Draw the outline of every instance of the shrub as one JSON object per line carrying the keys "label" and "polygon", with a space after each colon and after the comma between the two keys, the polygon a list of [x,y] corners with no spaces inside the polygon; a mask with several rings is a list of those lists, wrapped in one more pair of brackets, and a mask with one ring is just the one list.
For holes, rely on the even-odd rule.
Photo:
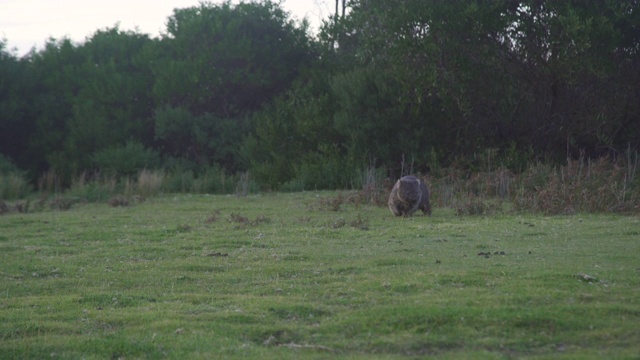
{"label": "shrub", "polygon": [[235,192],[237,187],[237,176],[228,175],[223,169],[217,166],[206,167],[201,173],[199,173],[193,184],[192,192],[200,193],[223,194],[229,194]]}
{"label": "shrub", "polygon": [[289,181],[280,186],[279,191],[286,192],[300,192],[305,190],[303,181],[300,179],[296,178]]}
{"label": "shrub", "polygon": [[32,190],[31,186],[28,181],[25,173],[21,171],[8,159],[1,154],[0,155],[0,199],[8,200],[21,198],[29,194]]}
{"label": "shrub", "polygon": [[295,177],[291,180],[303,184],[304,190],[318,190],[329,189],[331,190],[348,188],[357,174],[355,170],[346,162],[342,158],[326,156],[319,154],[307,155],[303,162],[295,166]]}
{"label": "shrub", "polygon": [[15,173],[9,174],[0,174],[0,199],[10,200],[23,198],[31,192],[31,186],[22,174]]}
{"label": "shrub", "polygon": [[152,149],[146,149],[143,144],[137,141],[130,141],[123,145],[117,146],[101,150],[97,152],[93,155],[93,160],[95,164],[103,173],[116,174],[123,176],[135,176],[141,169],[156,168],[160,165],[160,156],[158,152]]}
{"label": "shrub", "polygon": [[175,170],[167,173],[164,184],[163,188],[165,192],[174,193],[183,193],[190,192],[193,187],[196,178],[194,172],[191,170]]}

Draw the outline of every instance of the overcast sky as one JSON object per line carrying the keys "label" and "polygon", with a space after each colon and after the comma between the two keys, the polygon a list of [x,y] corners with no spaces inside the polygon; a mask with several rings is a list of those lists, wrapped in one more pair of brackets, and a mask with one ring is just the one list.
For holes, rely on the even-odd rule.
{"label": "overcast sky", "polygon": [[[60,39],[66,36],[77,42],[82,42],[97,30],[113,26],[118,22],[121,30],[131,30],[138,29],[155,37],[165,30],[166,19],[172,14],[174,8],[185,8],[199,5],[200,0],[0,0],[0,39],[7,39],[9,49],[17,48],[17,55],[25,55],[33,46],[40,50],[49,37]],[[331,0],[282,0],[283,7],[295,18],[300,20],[306,16],[313,26],[317,27],[323,18],[327,17],[331,11]],[[218,3],[223,1],[215,0],[209,2]]]}

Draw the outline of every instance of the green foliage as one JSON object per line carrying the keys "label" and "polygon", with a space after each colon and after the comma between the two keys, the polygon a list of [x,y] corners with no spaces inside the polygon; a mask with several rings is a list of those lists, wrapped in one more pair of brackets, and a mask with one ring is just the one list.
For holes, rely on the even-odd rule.
{"label": "green foliage", "polygon": [[193,170],[182,170],[177,172],[173,172],[167,175],[164,187],[168,193],[185,193],[192,189],[195,181],[195,176]]}
{"label": "green foliage", "polygon": [[228,1],[219,5],[207,4],[185,9],[176,9],[167,24],[167,34],[162,43],[166,58],[159,59],[159,64],[154,68],[157,78],[155,93],[160,103],[187,108],[197,115],[204,113],[235,117],[260,108],[263,103],[279,93],[285,91],[301,69],[309,62],[309,46],[305,28],[297,28],[280,7],[271,2],[243,3],[233,6]]}
{"label": "green foliage", "polygon": [[7,158],[4,155],[0,154],[0,200],[10,200],[23,198],[31,192],[31,187],[24,172],[21,171]]}
{"label": "green foliage", "polygon": [[[104,202],[115,194],[119,192],[120,188],[114,175],[103,175],[98,173],[91,175],[83,173],[72,179],[69,189],[65,192],[64,197],[59,197],[60,201],[57,205],[62,209],[67,209],[71,206],[73,202],[81,201],[88,202]],[[67,203],[67,201],[72,201],[71,203]]]}
{"label": "green foliage", "polygon": [[32,188],[25,176],[24,176],[19,173],[0,173],[0,200],[5,200],[22,199],[29,195],[32,190]]}
{"label": "green foliage", "polygon": [[328,149],[322,153],[316,154],[309,154],[295,167],[294,174],[292,181],[301,183],[305,190],[338,189],[350,188],[352,178],[357,174],[351,165],[340,157],[330,153],[333,149]]}
{"label": "green foliage", "polygon": [[[348,147],[348,158],[364,162],[371,158],[379,158],[387,160],[393,158],[389,152],[400,147],[396,140],[400,137],[403,132],[400,125],[406,120],[397,112],[392,79],[383,77],[373,67],[363,69],[356,69],[351,72],[339,74],[332,78],[331,88],[338,103],[338,109],[334,116],[334,126],[337,132],[344,138],[349,140],[344,146]],[[412,153],[412,148],[404,150]]]}
{"label": "green foliage", "polygon": [[[209,194],[230,194],[235,192],[239,181],[240,176],[230,175],[221,167],[215,166],[200,168],[197,170],[187,168],[182,165],[174,168],[168,171],[163,182],[162,188],[164,192],[171,193],[186,193]],[[254,183],[247,183],[247,187],[251,188],[251,192],[255,192],[256,189]]]}
{"label": "green foliage", "polygon": [[152,115],[150,93],[153,80],[145,62],[140,59],[146,46],[150,46],[150,39],[145,35],[121,31],[117,28],[98,31],[84,44],[77,50],[86,60],[77,71],[76,76],[81,76],[84,80],[73,100],[73,117],[67,121],[68,137],[65,141],[65,154],[71,159],[77,159],[79,169],[84,169],[91,165],[91,154],[119,145],[132,138],[141,143],[150,141],[152,137],[151,119]]}
{"label": "green foliage", "polygon": [[[300,167],[308,156],[318,158],[317,153],[339,157],[344,155],[344,148],[336,148],[345,141],[334,129],[332,122],[332,114],[335,100],[327,90],[328,83],[324,75],[317,73],[308,75],[313,79],[307,83],[297,82],[289,93],[279,97],[262,111],[254,115],[252,119],[254,133],[245,138],[242,147],[242,156],[249,165],[257,181],[265,187],[277,190],[281,185],[292,181],[299,184],[301,180],[292,180],[296,175],[296,167]],[[338,159],[330,159],[326,161],[335,161]]]}
{"label": "green foliage", "polygon": [[19,173],[20,171],[12,161],[4,155],[0,153],[0,174],[3,175],[7,175],[13,173]]}
{"label": "green foliage", "polygon": [[245,118],[279,94],[286,91],[299,74],[312,60],[306,29],[297,27],[278,6],[271,2],[231,4],[227,2],[220,5],[202,4],[198,7],[176,10],[167,23],[168,33],[160,44],[161,53],[153,68],[156,79],[154,94],[159,107],[156,113],[156,132],[173,156],[182,156],[202,164],[217,164],[230,171],[236,171],[242,166],[237,152],[243,137],[248,130]]}
{"label": "green foliage", "polygon": [[242,119],[219,117],[211,113],[202,114],[198,116],[183,108],[175,108],[165,107],[156,111],[155,120],[155,136],[165,144],[165,150],[171,155],[191,160],[203,166],[216,164],[230,170],[237,170],[238,163],[240,140],[247,129],[245,123]]}
{"label": "green foliage", "polygon": [[[0,164],[4,155],[11,158],[23,169],[33,170],[33,158],[36,154],[32,152],[29,146],[30,136],[35,130],[34,111],[34,104],[30,102],[33,89],[36,85],[36,79],[28,63],[19,60],[6,49],[6,41],[0,38]],[[0,173],[4,170],[0,168]]]}
{"label": "green foliage", "polygon": [[[564,159],[568,144],[571,151],[586,150],[591,155],[598,153],[598,145],[605,141],[608,147],[616,143],[619,149],[630,141],[637,147],[637,139],[632,139],[605,124],[614,124],[635,134],[635,125],[624,119],[637,118],[639,109],[634,105],[627,107],[619,102],[636,96],[636,91],[628,92],[612,89],[607,84],[628,84],[640,75],[638,71],[628,71],[627,66],[638,61],[637,51],[629,48],[628,24],[639,21],[629,2],[576,4],[555,1],[528,3],[497,2],[484,4],[463,2],[419,1],[405,0],[402,4],[379,1],[355,1],[348,17],[336,25],[348,36],[357,38],[358,47],[354,55],[348,47],[346,56],[353,57],[360,66],[375,66],[377,74],[385,74],[399,83],[395,91],[398,106],[382,106],[396,117],[406,119],[406,110],[422,119],[429,119],[429,123],[413,125],[418,135],[422,129],[432,134],[436,151],[450,154],[449,161],[461,156],[468,157],[485,148],[507,148],[514,143],[520,146],[518,152],[532,151],[533,156],[547,159],[558,155]],[[616,103],[620,111],[608,111]],[[420,137],[412,137],[412,143],[420,143]]]}
{"label": "green foliage", "polygon": [[[49,39],[43,51],[33,52],[23,59],[17,59],[0,44],[0,73],[3,79],[0,101],[0,153],[13,157],[21,168],[28,168],[33,175],[52,170],[60,177],[64,186],[69,186],[75,175],[92,169],[95,154],[106,153],[130,140],[169,157],[179,156],[204,166],[216,164],[234,173],[243,166],[237,154],[243,137],[249,130],[245,118],[276,96],[285,91],[314,58],[305,23],[297,24],[275,3],[268,2],[212,5],[204,3],[197,7],[176,10],[168,20],[166,35],[160,39],[150,39],[147,35],[122,31],[115,27],[96,31],[84,43],[74,44],[68,39]],[[186,112],[186,123],[166,124],[167,108]],[[127,174],[141,169],[126,169]]]}
{"label": "green foliage", "polygon": [[58,41],[51,39],[42,52],[32,54],[28,64],[32,75],[37,79],[30,95],[33,115],[29,120],[33,122],[35,130],[27,141],[30,149],[35,154],[33,173],[37,174],[52,168],[62,179],[67,186],[76,174],[92,169],[92,154],[103,149],[121,144],[132,138],[144,143],[150,140],[150,107],[149,98],[151,78],[144,61],[140,61],[139,57],[143,50],[150,42],[148,36],[130,32],[123,32],[116,28],[98,31],[83,44],[76,46],[67,39]]}
{"label": "green foliage", "polygon": [[128,142],[123,146],[117,146],[100,150],[93,155],[93,162],[100,171],[106,174],[111,174],[121,176],[131,176],[136,174],[142,169],[154,169],[159,167],[161,161],[159,153],[152,149],[146,149],[144,145],[134,140]]}

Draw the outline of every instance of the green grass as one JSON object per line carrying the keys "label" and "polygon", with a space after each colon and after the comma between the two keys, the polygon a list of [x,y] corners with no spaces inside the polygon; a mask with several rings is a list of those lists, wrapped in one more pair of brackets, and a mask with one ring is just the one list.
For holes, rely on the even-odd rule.
{"label": "green grass", "polygon": [[[454,216],[454,210],[435,208],[433,217],[394,218],[386,208],[340,205],[341,212],[328,210],[320,199],[335,193],[260,194],[250,197],[187,195],[157,197],[131,207],[110,207],[105,204],[76,205],[68,211],[48,211],[0,215],[0,358],[69,358],[273,358],[425,358],[637,358],[640,353],[640,219],[636,216],[578,214],[573,216],[501,215],[488,217]],[[587,274],[597,279],[588,283],[577,274]]]}

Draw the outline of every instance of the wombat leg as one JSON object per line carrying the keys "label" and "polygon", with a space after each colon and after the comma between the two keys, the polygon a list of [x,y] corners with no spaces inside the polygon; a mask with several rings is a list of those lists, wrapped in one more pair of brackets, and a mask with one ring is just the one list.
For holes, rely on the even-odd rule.
{"label": "wombat leg", "polygon": [[401,211],[396,206],[395,208],[391,208],[392,211],[395,216],[401,216],[403,215]]}

